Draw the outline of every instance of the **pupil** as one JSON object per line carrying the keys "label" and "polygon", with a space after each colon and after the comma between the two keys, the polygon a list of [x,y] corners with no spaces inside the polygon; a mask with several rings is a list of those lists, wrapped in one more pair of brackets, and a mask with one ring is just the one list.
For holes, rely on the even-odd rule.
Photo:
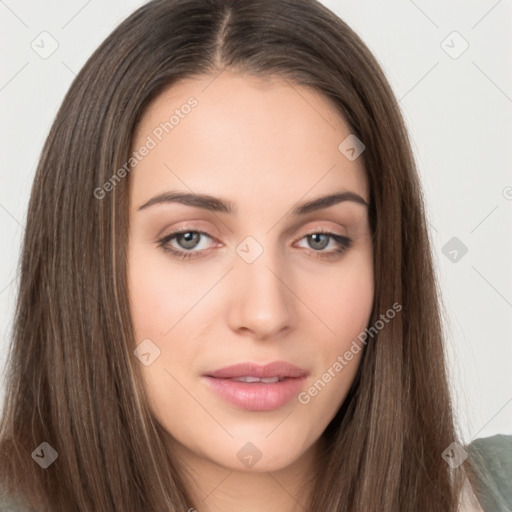
{"label": "pupil", "polygon": [[[326,247],[328,243],[328,237],[325,235],[321,233],[315,233],[317,234],[310,235],[310,237],[313,241],[313,246],[318,243],[321,245],[313,248],[322,249]],[[318,237],[324,237],[324,243],[320,242],[319,243]]]}
{"label": "pupil", "polygon": [[181,238],[185,240],[185,242],[183,246],[186,248],[193,248],[197,242],[198,233],[188,232],[181,234]]}

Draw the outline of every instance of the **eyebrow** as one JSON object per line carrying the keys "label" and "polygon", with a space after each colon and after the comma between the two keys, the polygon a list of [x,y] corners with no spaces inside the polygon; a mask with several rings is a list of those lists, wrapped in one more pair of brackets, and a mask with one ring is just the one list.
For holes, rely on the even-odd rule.
{"label": "eyebrow", "polygon": [[[211,211],[232,214],[238,211],[237,206],[233,203],[220,198],[204,194],[185,193],[172,191],[169,191],[153,197],[139,207],[138,211],[146,209],[154,205],[172,203],[178,203]],[[368,203],[359,195],[350,191],[342,191],[340,192],[317,198],[297,205],[291,212],[292,215],[302,215],[330,207],[336,204],[349,201],[369,207]]]}

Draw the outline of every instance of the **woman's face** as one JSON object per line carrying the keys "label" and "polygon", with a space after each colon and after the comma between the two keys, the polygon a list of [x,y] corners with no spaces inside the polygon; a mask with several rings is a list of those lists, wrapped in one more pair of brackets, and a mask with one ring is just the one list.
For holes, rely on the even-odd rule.
{"label": "woman's face", "polygon": [[[141,364],[151,409],[176,451],[235,470],[271,471],[286,467],[311,450],[345,399],[363,354],[352,349],[352,359],[343,356],[368,324],[373,301],[372,247],[367,206],[356,198],[369,202],[369,189],[361,159],[338,147],[352,132],[327,99],[312,90],[283,81],[252,78],[225,71],[215,79],[209,76],[181,82],[166,90],[149,105],[139,125],[134,142],[134,169],[130,172],[131,192],[129,258],[129,279],[132,315],[135,329],[137,364]],[[320,198],[349,192],[335,200],[307,205]],[[220,370],[245,363],[251,366]]]}

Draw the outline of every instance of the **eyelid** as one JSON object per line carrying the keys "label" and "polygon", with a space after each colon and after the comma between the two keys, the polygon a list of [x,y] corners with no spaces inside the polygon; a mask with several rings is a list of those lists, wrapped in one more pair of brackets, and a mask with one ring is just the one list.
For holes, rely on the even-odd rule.
{"label": "eyelid", "polygon": [[335,230],[330,228],[320,227],[321,228],[316,227],[318,228],[313,228],[309,230],[300,236],[299,239],[301,239],[306,236],[319,233],[320,234],[325,234],[334,235],[342,237],[346,235],[343,235],[343,234],[335,232]]}
{"label": "eyelid", "polygon": [[161,239],[173,235],[191,231],[201,233],[216,239],[216,235],[209,234],[213,232],[220,234],[218,229],[210,222],[206,222],[199,219],[195,220],[191,219],[186,221],[178,222],[171,226],[167,226],[160,230],[156,236],[157,239]]}

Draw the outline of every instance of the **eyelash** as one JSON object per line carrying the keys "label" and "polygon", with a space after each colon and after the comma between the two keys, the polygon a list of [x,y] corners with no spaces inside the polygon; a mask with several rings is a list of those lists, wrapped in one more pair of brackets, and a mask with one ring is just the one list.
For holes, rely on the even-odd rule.
{"label": "eyelash", "polygon": [[[169,254],[174,257],[188,260],[203,256],[199,254],[203,251],[188,250],[190,251],[181,250],[177,250],[168,246],[168,243],[179,235],[189,233],[196,233],[207,237],[212,238],[208,233],[198,230],[193,230],[187,229],[172,233],[159,240],[158,241],[158,245],[164,252]],[[317,234],[327,235],[338,244],[338,248],[330,251],[319,251],[311,250],[314,256],[318,258],[334,258],[343,254],[346,250],[350,248],[352,244],[352,240],[344,236],[320,229],[320,230],[313,231],[304,235],[300,240],[312,235]]]}

